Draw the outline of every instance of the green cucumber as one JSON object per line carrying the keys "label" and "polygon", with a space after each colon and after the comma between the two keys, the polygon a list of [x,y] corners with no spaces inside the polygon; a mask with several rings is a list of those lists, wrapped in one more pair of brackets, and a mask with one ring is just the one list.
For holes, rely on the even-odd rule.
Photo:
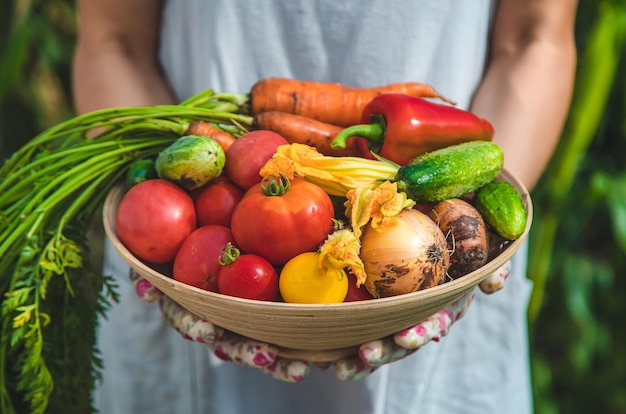
{"label": "green cucumber", "polygon": [[225,152],[219,143],[210,137],[195,135],[186,135],[178,138],[171,144],[159,153],[155,162],[155,167],[159,177],[171,181],[189,191],[197,189],[205,185],[222,173],[225,162]]}
{"label": "green cucumber", "polygon": [[141,182],[145,181],[149,179],[158,178],[158,175],[155,166],[155,161],[152,159],[138,159],[132,163],[129,167],[126,174],[126,183],[129,188]]}
{"label": "green cucumber", "polygon": [[433,203],[459,197],[472,192],[490,182],[498,175],[502,168],[504,159],[502,151],[498,145],[489,141],[471,141],[450,146],[424,154],[415,158],[409,163],[399,168],[394,181],[398,183],[398,189],[407,193],[408,197],[418,203]]}
{"label": "green cucumber", "polygon": [[476,191],[475,200],[476,207],[483,217],[484,221],[497,233],[501,236],[509,240],[514,240],[520,237],[525,230],[527,222],[527,213],[521,197],[515,188],[509,183],[505,181],[492,181]]}

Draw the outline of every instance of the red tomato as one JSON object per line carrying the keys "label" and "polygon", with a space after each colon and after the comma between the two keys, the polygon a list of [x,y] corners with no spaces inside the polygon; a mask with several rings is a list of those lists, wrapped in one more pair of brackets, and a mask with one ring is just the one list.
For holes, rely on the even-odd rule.
{"label": "red tomato", "polygon": [[248,299],[270,301],[277,301],[279,298],[279,279],[278,274],[273,265],[260,256],[251,254],[243,254],[235,259],[232,263],[222,266],[218,274],[218,282],[219,292],[223,294]]}
{"label": "red tomato", "polygon": [[256,130],[247,133],[237,139],[230,147],[226,155],[226,161],[224,169],[227,175],[232,181],[245,190],[260,182],[262,177],[260,176],[259,171],[272,156],[280,145],[285,145],[289,144],[285,138],[275,132],[266,130]]}
{"label": "red tomato", "polygon": [[247,253],[260,255],[275,265],[281,265],[298,254],[309,251],[315,251],[332,231],[334,211],[332,202],[328,194],[318,186],[296,177],[291,183],[290,189],[284,194],[279,196],[266,196],[260,185],[250,188],[235,209],[231,220],[232,232],[241,249]]}
{"label": "red tomato", "polygon": [[189,194],[173,183],[162,179],[150,179],[135,185],[124,195],[118,207],[116,218],[116,231],[121,242],[134,254],[141,259],[157,264],[171,262],[186,238],[196,227],[196,215],[193,201]]}
{"label": "red tomato", "polygon": [[173,269],[173,275],[174,279],[192,286],[207,290],[216,292],[218,291],[217,276],[220,269],[219,258],[222,252],[228,243],[236,244],[235,243],[231,230],[227,227],[219,225],[206,225],[198,228],[187,237],[178,252],[174,260]]}
{"label": "red tomato", "polygon": [[198,223],[198,227],[211,224],[217,224],[230,227],[231,217],[234,209],[244,195],[244,191],[239,187],[229,180],[220,178],[199,191],[195,198],[195,204]]}
{"label": "red tomato", "polygon": [[366,300],[373,299],[373,296],[369,293],[364,284],[357,288],[356,285],[356,277],[352,274],[348,272],[348,291],[346,296],[343,302],[348,302]]}

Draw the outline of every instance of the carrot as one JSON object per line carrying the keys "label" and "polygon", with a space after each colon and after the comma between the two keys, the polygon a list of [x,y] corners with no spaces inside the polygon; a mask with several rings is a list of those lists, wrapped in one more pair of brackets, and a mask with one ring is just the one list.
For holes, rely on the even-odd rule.
{"label": "carrot", "polygon": [[196,120],[191,122],[186,132],[187,135],[197,135],[209,137],[217,141],[226,153],[234,141],[235,142],[236,138],[233,134],[205,121]]}
{"label": "carrot", "polygon": [[437,98],[454,105],[454,102],[439,94],[434,88],[427,84],[415,82],[397,83],[371,88],[364,88],[352,87],[337,83],[331,83],[297,80],[285,78],[265,78],[254,84],[250,92],[250,103],[251,113],[255,115],[269,111],[278,111],[296,114],[339,126],[348,126],[361,123],[362,112],[364,107],[375,97],[383,93],[400,93],[427,98]]}
{"label": "carrot", "polygon": [[276,111],[260,112],[254,117],[255,125],[258,129],[264,129],[273,131],[284,137],[290,144],[294,143],[305,144],[316,148],[321,154],[332,156],[362,156],[358,148],[357,140],[349,140],[346,149],[335,149],[331,148],[330,144],[333,139],[343,128],[338,126],[322,122],[305,116]]}

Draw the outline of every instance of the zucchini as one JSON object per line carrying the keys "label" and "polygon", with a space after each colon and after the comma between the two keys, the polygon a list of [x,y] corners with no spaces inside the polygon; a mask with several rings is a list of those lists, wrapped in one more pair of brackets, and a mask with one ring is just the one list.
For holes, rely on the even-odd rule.
{"label": "zucchini", "polygon": [[436,150],[417,157],[407,164],[400,167],[394,181],[398,184],[398,189],[407,193],[408,197],[418,203],[434,203],[452,198],[459,198],[465,194],[475,191],[493,180],[502,169],[504,157],[502,151],[498,145],[489,141],[470,141]]}
{"label": "zucchini", "polygon": [[475,203],[477,209],[481,214],[485,222],[498,234],[508,240],[514,240],[520,237],[523,233],[525,229],[527,221],[527,213],[521,197],[517,191],[510,183],[503,181],[493,181],[484,186],[476,191]]}

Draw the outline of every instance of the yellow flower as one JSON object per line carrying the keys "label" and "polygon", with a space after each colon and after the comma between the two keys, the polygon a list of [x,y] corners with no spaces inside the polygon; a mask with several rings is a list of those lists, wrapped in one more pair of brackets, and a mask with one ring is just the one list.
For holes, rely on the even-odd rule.
{"label": "yellow flower", "polygon": [[274,177],[278,178],[282,176],[286,177],[290,180],[293,180],[295,173],[295,164],[290,160],[288,158],[276,153],[262,168],[260,171],[260,175],[264,177]]}
{"label": "yellow flower", "polygon": [[363,263],[359,255],[361,246],[359,238],[349,230],[344,229],[335,231],[331,234],[320,248],[320,262],[323,270],[331,267],[341,271],[348,267],[356,277],[358,288],[366,279],[366,275]]}
{"label": "yellow flower", "polygon": [[282,174],[288,177],[298,176],[318,185],[331,195],[345,196],[348,191],[362,186],[393,179],[397,172],[399,167],[391,162],[367,159],[359,157],[342,157],[326,156],[320,153],[313,147],[303,144],[294,143],[294,144],[280,146],[272,157],[260,171],[262,176],[278,176]]}
{"label": "yellow flower", "polygon": [[374,184],[367,186],[363,186],[349,191],[346,195],[347,199],[346,206],[346,214],[350,219],[353,231],[357,237],[360,237],[363,227],[371,221],[372,228],[380,228],[395,222],[395,216],[406,208],[410,208],[414,206],[415,202],[407,198],[406,194],[402,192],[398,192],[397,184],[389,181],[386,181],[380,184]]}

